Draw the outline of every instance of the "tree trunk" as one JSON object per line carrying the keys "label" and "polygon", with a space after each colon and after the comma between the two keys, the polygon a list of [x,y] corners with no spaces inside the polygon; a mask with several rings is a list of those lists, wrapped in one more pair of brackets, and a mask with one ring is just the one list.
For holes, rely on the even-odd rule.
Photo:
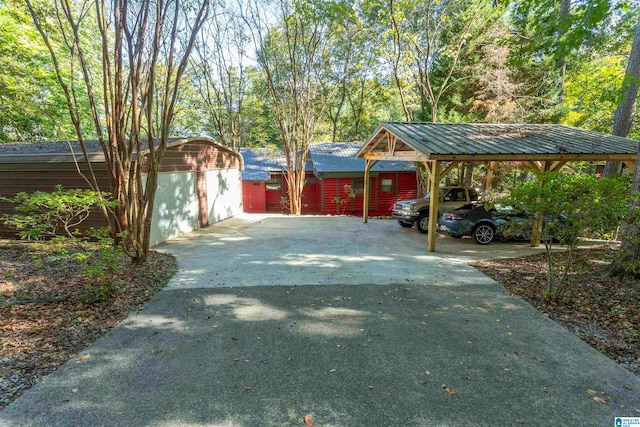
{"label": "tree trunk", "polygon": [[563,46],[564,42],[562,40],[565,31],[564,30],[565,23],[570,14],[571,6],[571,0],[561,0],[558,25],[556,32],[558,40],[558,46],[555,47],[561,53],[557,59],[556,66],[559,73],[559,83],[560,87],[558,105],[563,103],[565,80],[567,60],[565,50]]}
{"label": "tree trunk", "polygon": [[[635,33],[629,60],[621,90],[621,101],[614,113],[614,119],[613,134],[617,136],[627,137],[632,125],[636,110],[636,105],[640,76],[640,20],[635,29]],[[622,162],[607,162],[603,172],[603,178],[621,173],[622,167]]]}
{"label": "tree trunk", "polygon": [[[636,27],[634,39],[622,87],[622,99],[614,114],[614,135],[627,136],[631,127],[636,108],[636,102],[638,90],[638,79],[640,79],[640,20]],[[622,245],[617,258],[612,267],[612,274],[617,275],[631,273],[636,275],[640,274],[639,262],[640,258],[640,221],[637,217],[640,213],[640,208],[637,201],[632,201],[630,205],[630,213],[628,224],[623,230]],[[640,191],[640,148],[639,146],[636,162],[632,187],[632,194],[637,195]],[[607,166],[603,174],[607,177]]]}

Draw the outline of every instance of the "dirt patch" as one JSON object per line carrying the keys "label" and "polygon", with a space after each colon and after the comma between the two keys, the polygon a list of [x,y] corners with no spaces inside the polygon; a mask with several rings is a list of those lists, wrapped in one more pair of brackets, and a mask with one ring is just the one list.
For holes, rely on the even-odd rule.
{"label": "dirt patch", "polygon": [[[470,264],[500,283],[510,292],[523,298],[540,311],[571,331],[581,339],[640,377],[640,280],[627,278],[621,279],[608,276],[608,271],[615,253],[613,249],[589,249],[576,251],[574,268],[569,277],[570,285],[565,297],[557,303],[545,301],[542,292],[546,285],[548,268],[546,255],[542,254],[512,259],[477,262]],[[554,258],[558,266],[565,260],[565,253],[558,253]]]}
{"label": "dirt patch", "polygon": [[45,376],[72,358],[80,351],[110,330],[131,313],[139,308],[167,283],[176,270],[176,259],[168,254],[151,252],[148,263],[134,267],[127,256],[117,256],[115,273],[101,277],[96,275],[95,260],[100,255],[95,246],[86,246],[81,257],[72,256],[79,248],[72,245],[59,244],[55,246],[31,243],[0,241],[0,373],[0,408],[7,405]]}

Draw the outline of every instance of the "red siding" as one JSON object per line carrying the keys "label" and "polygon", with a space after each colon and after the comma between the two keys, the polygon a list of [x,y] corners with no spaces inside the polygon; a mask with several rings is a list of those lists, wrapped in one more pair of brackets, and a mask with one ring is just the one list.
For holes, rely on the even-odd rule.
{"label": "red siding", "polygon": [[416,176],[415,172],[404,172],[402,173],[398,173],[398,185],[397,200],[413,199],[417,197],[416,193],[417,191],[417,185]]}
{"label": "red siding", "polygon": [[311,174],[306,174],[306,180],[305,185],[303,189],[302,204],[302,214],[316,214],[320,213],[319,203],[320,201],[317,196],[317,190],[320,185],[319,181]]}
{"label": "red siding", "polygon": [[267,213],[266,198],[266,189],[265,182],[261,181],[243,181],[242,185],[243,191],[243,200],[244,212],[251,213]]}
{"label": "red siding", "polygon": [[282,175],[276,174],[271,174],[271,182],[280,182],[281,188],[277,190],[270,190],[269,187],[270,183],[266,184],[265,196],[266,200],[266,212],[271,213],[280,213],[283,211],[282,206],[282,198],[286,193],[286,181]]}
{"label": "red siding", "polygon": [[335,178],[324,178],[324,195],[323,199],[324,203],[324,209],[322,213],[332,215],[338,214],[343,212],[338,212],[334,199],[338,193],[339,179]]}

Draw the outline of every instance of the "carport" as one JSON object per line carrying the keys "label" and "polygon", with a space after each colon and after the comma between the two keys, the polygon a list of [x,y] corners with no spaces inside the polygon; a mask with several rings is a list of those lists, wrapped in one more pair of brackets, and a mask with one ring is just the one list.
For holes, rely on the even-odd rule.
{"label": "carport", "polygon": [[[359,151],[357,157],[365,159],[365,189],[363,221],[368,222],[368,215],[370,188],[369,171],[378,161],[410,161],[423,163],[428,171],[430,194],[438,194],[440,180],[445,176],[460,162],[482,162],[488,165],[488,179],[490,183],[493,162],[510,161],[526,162],[535,169],[546,172],[560,170],[568,161],[620,161],[634,169],[639,142],[629,139],[559,124],[459,124],[383,122]],[[428,251],[436,252],[436,231],[438,215],[438,198],[432,198],[429,216]],[[539,239],[533,238],[532,246],[540,245]]]}

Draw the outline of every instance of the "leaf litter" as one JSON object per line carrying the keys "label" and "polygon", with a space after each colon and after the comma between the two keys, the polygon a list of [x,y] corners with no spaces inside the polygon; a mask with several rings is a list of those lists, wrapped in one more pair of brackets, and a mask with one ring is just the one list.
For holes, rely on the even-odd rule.
{"label": "leaf litter", "polygon": [[54,247],[40,243],[0,240],[0,409],[6,406],[44,377],[72,358],[78,364],[90,358],[90,354],[77,355],[85,348],[115,326],[132,312],[138,309],[166,284],[177,268],[174,256],[151,251],[147,264],[132,267],[129,257],[124,256],[120,259],[116,274],[109,278],[118,285],[118,290],[101,301],[95,303],[96,279],[86,272],[82,261],[61,256],[59,250],[70,252],[78,248],[59,244]]}

